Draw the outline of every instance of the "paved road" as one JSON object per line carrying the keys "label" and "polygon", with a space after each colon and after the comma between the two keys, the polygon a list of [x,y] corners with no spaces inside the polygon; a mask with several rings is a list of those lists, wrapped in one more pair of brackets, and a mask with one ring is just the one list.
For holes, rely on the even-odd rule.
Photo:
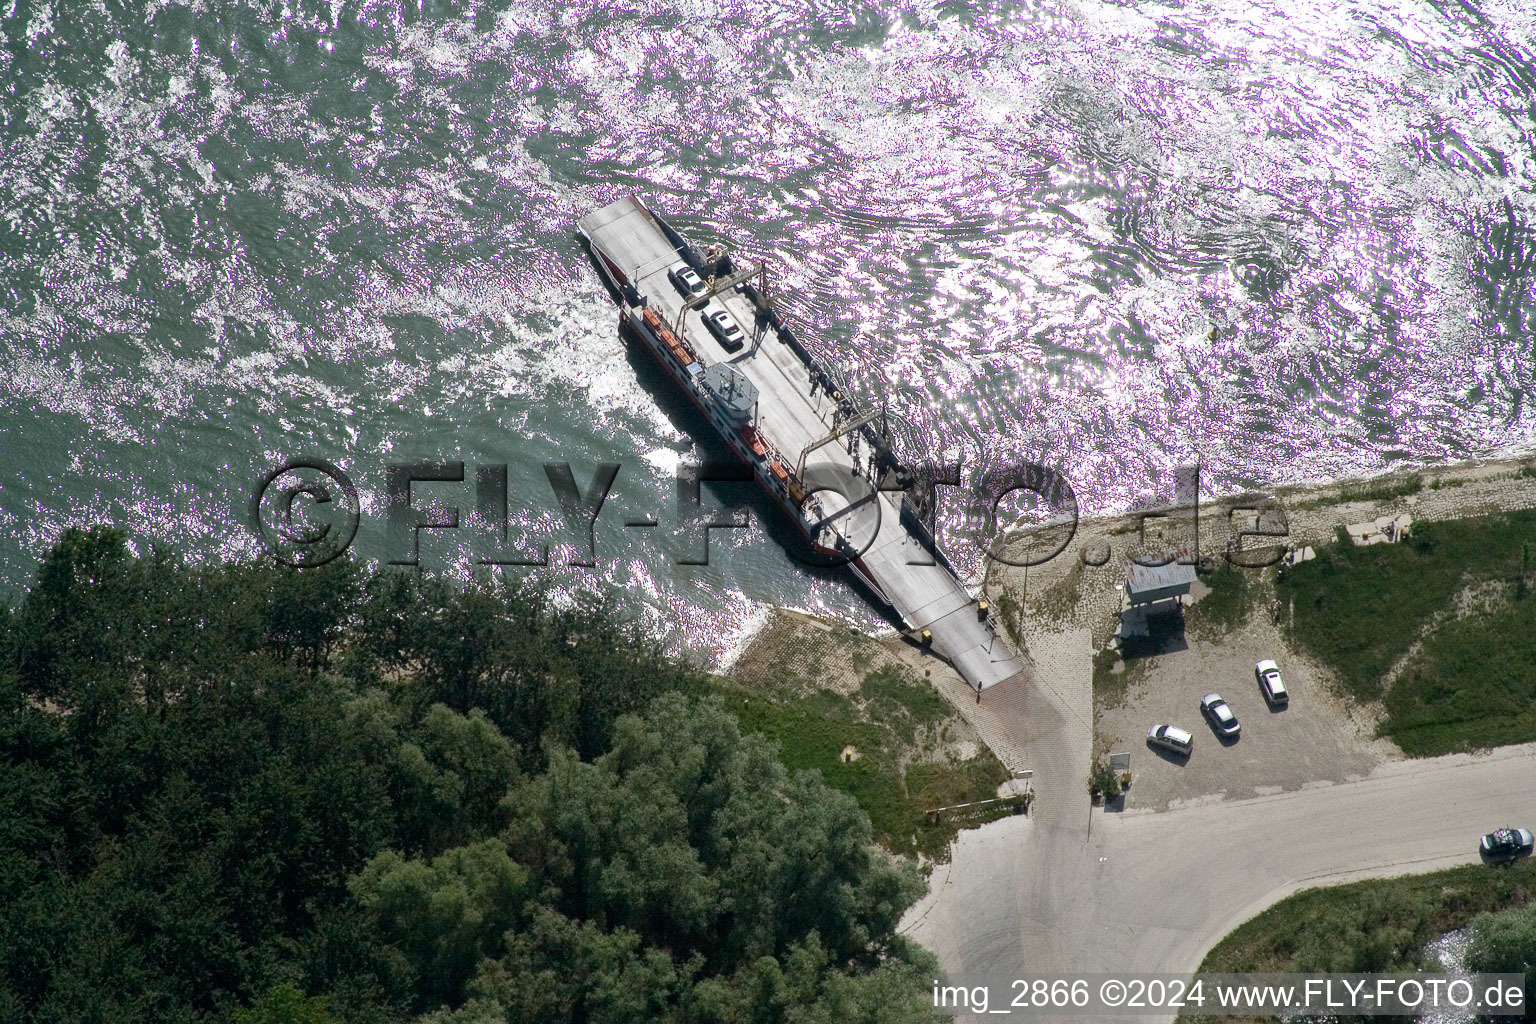
{"label": "paved road", "polygon": [[1026,971],[1099,972],[1193,972],[1211,947],[1239,923],[1299,889],[1368,877],[1423,872],[1477,861],[1476,837],[1502,824],[1536,826],[1536,744],[1498,749],[1491,753],[1389,763],[1357,782],[1154,813],[1084,813],[1082,823],[1014,817],[961,835],[951,864],[934,872],[931,894],[908,915],[909,933],[934,950],[953,979],[1004,979]]}

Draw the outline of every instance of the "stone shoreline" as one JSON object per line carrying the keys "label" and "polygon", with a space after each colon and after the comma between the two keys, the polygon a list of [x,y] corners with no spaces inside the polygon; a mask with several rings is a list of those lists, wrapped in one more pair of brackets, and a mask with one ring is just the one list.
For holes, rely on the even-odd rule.
{"label": "stone shoreline", "polygon": [[[1444,466],[1366,479],[1337,481],[1313,487],[1290,487],[1271,492],[1200,498],[1198,526],[1200,556],[1210,560],[1221,558],[1235,529],[1230,511],[1271,496],[1284,512],[1289,534],[1273,543],[1299,548],[1331,542],[1338,528],[1404,512],[1417,521],[1458,519],[1536,507],[1536,460],[1502,460]],[[1189,514],[1186,510],[1167,520],[1147,520],[1145,546],[1140,539],[1143,512],[1136,512],[1082,521],[1068,547],[1047,563],[1025,569],[992,562],[982,589],[992,600],[1021,600],[1029,626],[1089,628],[1097,649],[1114,633],[1120,597],[1116,586],[1124,580],[1129,557],[1139,548],[1149,551],[1189,545]],[[1083,551],[1101,557],[1107,545],[1110,555],[1103,565],[1085,564]],[[1416,478],[1421,484],[1413,493],[1390,493],[1405,488]],[[1251,548],[1263,542],[1250,540],[1244,544]]]}

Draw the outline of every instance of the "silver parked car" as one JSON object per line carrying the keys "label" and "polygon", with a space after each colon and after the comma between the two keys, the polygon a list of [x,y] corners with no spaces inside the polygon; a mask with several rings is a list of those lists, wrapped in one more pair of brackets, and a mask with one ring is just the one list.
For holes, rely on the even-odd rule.
{"label": "silver parked car", "polygon": [[1273,706],[1288,704],[1288,693],[1277,665],[1273,660],[1262,660],[1255,665],[1255,677],[1267,702]]}
{"label": "silver parked car", "polygon": [[1173,725],[1157,724],[1148,729],[1147,744],[1180,756],[1188,756],[1192,751],[1193,736],[1188,732]]}
{"label": "silver parked car", "polygon": [[1239,735],[1240,727],[1235,714],[1227,703],[1219,694],[1209,693],[1201,700],[1201,710],[1213,729],[1222,737],[1235,738]]}

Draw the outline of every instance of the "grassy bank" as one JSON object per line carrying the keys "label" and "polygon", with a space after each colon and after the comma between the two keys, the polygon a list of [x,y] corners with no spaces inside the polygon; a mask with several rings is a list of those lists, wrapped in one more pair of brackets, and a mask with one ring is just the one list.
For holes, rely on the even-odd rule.
{"label": "grassy bank", "polygon": [[[853,694],[809,688],[792,676],[776,682],[759,679],[750,684],[726,683],[721,685],[744,732],[759,732],[779,744],[781,760],[790,768],[819,770],[828,784],[853,796],[869,816],[879,841],[894,852],[944,860],[958,827],[952,822],[929,825],[924,812],[928,809],[994,798],[997,786],[1009,776],[1003,766],[983,745],[967,760],[943,755],[947,724],[954,716],[953,710],[929,684],[889,666],[868,674]],[[1012,813],[1000,805],[995,814]],[[850,760],[843,756],[852,747]]]}
{"label": "grassy bank", "polygon": [[[1425,486],[1423,477],[1416,473],[1403,477],[1392,477],[1342,485],[1336,494],[1327,494],[1291,503],[1287,506],[1294,511],[1315,509],[1337,504],[1386,501],[1419,493]],[[1437,490],[1442,484],[1437,480],[1429,485]],[[1454,481],[1451,486],[1460,485]]]}
{"label": "grassy bank", "polygon": [[[1432,968],[1424,947],[1443,933],[1465,927],[1477,914],[1531,904],[1536,898],[1536,861],[1526,860],[1507,867],[1472,865],[1424,875],[1368,881],[1298,892],[1238,927],[1209,952],[1199,972],[1320,972],[1371,973],[1409,971]],[[1234,1017],[1180,1016],[1180,1024],[1237,1024]]]}
{"label": "grassy bank", "polygon": [[1536,512],[1525,511],[1470,519],[1415,524],[1413,536],[1401,544],[1358,547],[1340,539],[1320,550],[1317,559],[1294,568],[1276,590],[1288,613],[1290,641],[1330,667],[1350,695],[1361,701],[1382,700],[1386,714],[1380,730],[1410,754],[1424,756],[1536,739],[1536,622],[1536,601],[1530,593],[1536,578]]}
{"label": "grassy bank", "polygon": [[1189,608],[1186,614],[1186,629],[1190,639],[1207,640],[1216,639],[1242,626],[1259,602],[1261,593],[1260,570],[1234,567],[1223,560],[1215,570],[1201,574],[1200,580],[1209,588],[1209,592]]}
{"label": "grassy bank", "polygon": [[1132,686],[1143,680],[1149,668],[1148,658],[1131,655],[1123,660],[1120,651],[1109,649],[1096,652],[1093,658],[1093,695],[1096,709],[1117,707],[1123,704]]}

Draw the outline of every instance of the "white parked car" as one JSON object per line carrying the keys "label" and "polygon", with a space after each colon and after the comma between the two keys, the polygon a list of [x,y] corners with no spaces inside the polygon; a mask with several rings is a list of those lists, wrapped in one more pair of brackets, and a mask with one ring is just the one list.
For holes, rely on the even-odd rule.
{"label": "white parked car", "polygon": [[706,285],[698,276],[696,272],[686,264],[679,262],[668,269],[667,274],[668,278],[681,295],[686,299],[692,299],[706,292]]}
{"label": "white parked car", "polygon": [[1149,729],[1147,740],[1150,746],[1158,747],[1180,756],[1188,756],[1192,750],[1193,736],[1188,732],[1173,725],[1157,724]]}
{"label": "white parked car", "polygon": [[727,352],[736,352],[743,347],[745,335],[729,313],[724,308],[714,307],[703,312],[702,316],[706,326]]}
{"label": "white parked car", "polygon": [[1288,693],[1277,665],[1273,660],[1262,660],[1255,665],[1255,677],[1267,702],[1273,706],[1288,704]]}

